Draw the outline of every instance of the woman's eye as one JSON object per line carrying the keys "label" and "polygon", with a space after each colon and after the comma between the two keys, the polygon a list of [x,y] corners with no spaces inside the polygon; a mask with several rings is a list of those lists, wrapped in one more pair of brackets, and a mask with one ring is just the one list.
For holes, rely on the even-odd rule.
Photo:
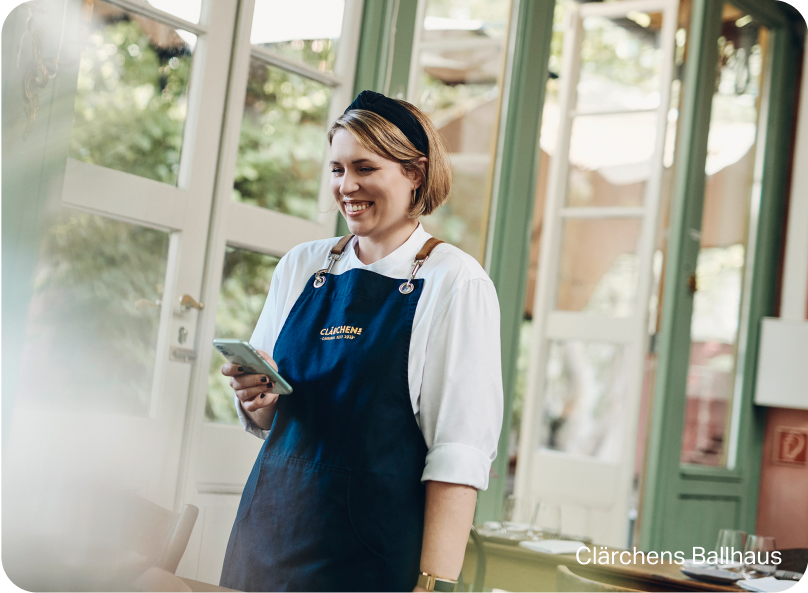
{"label": "woman's eye", "polygon": [[342,169],[337,168],[333,168],[332,171],[332,173],[342,173]]}

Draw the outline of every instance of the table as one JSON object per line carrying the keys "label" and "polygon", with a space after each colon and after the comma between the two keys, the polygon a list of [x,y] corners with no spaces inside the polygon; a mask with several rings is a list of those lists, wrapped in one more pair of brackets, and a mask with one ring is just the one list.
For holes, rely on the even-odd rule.
{"label": "table", "polygon": [[[742,591],[741,587],[719,585],[693,580],[680,572],[680,565],[673,563],[655,564],[580,564],[574,554],[552,555],[533,551],[518,546],[486,541],[484,545],[486,556],[485,589],[497,588],[509,591],[556,591],[556,566],[565,565],[577,575],[591,580],[627,588],[644,591]],[[462,570],[464,579],[468,583],[473,580],[476,566],[476,549],[473,541],[469,540]],[[582,552],[580,556],[582,561],[592,560],[592,552]]]}

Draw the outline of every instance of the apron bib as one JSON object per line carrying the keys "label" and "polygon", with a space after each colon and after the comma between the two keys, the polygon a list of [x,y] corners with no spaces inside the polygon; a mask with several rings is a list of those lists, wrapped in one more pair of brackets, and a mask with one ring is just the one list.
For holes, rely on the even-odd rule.
{"label": "apron bib", "polygon": [[228,544],[220,585],[243,591],[412,591],[419,573],[426,489],[421,480],[428,448],[413,415],[408,382],[409,350],[413,319],[424,282],[414,276],[439,240],[430,239],[418,255],[410,278],[406,282],[357,268],[336,276],[328,273],[352,237],[344,237],[330,253],[328,268],[313,275],[287,317],[272,355],[294,392],[279,397],[275,419],[245,486]]}

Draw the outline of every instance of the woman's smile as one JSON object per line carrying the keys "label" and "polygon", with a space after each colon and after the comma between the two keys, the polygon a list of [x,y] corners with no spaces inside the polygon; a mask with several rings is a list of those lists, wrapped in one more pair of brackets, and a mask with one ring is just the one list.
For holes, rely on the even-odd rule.
{"label": "woman's smile", "polygon": [[342,200],[345,206],[345,210],[347,215],[352,217],[356,217],[360,216],[373,206],[373,202],[368,201],[346,200]]}

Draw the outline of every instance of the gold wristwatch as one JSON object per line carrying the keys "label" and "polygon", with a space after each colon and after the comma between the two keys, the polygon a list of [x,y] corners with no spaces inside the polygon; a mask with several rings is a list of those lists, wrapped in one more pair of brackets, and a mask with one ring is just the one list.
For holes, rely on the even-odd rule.
{"label": "gold wristwatch", "polygon": [[439,577],[435,575],[420,571],[417,582],[417,586],[425,589],[429,591],[444,592],[454,592],[457,582],[458,581]]}

